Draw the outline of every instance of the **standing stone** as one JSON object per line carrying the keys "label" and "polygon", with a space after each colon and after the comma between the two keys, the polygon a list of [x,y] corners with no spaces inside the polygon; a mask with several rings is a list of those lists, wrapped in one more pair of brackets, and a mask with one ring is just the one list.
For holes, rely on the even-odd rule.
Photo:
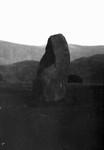
{"label": "standing stone", "polygon": [[47,43],[45,50],[46,50],[45,53],[40,61],[37,71],[37,76],[35,82],[34,80],[34,85],[33,90],[34,98],[38,100],[53,101],[57,101],[63,98],[64,98],[66,90],[66,85],[68,78],[69,73],[70,57],[68,46],[68,45],[65,38],[62,34],[58,34],[56,35],[50,36]]}

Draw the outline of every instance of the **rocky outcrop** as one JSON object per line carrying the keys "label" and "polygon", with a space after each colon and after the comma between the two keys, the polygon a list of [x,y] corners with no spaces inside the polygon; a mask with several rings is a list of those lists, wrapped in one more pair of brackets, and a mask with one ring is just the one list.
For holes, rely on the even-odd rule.
{"label": "rocky outcrop", "polygon": [[64,98],[66,90],[66,85],[68,78],[69,73],[70,57],[68,46],[67,42],[65,38],[62,34],[58,34],[49,37],[45,50],[46,50],[45,53],[40,61],[39,65],[38,65],[36,81],[35,79],[33,86],[33,90],[34,100],[57,101],[63,98]]}

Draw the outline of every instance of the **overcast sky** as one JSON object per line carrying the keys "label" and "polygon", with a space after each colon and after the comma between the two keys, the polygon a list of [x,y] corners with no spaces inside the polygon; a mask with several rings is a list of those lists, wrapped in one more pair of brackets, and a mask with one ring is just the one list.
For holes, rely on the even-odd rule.
{"label": "overcast sky", "polygon": [[61,33],[65,36],[68,43],[84,45],[104,45],[104,0],[0,0],[0,40],[2,40],[19,43],[23,44],[36,45],[41,45],[46,44],[48,37],[53,34]]}

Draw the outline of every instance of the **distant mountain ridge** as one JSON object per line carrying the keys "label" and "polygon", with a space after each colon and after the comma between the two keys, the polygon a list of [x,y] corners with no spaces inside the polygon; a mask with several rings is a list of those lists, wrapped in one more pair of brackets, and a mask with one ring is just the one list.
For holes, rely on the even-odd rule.
{"label": "distant mountain ridge", "polygon": [[12,43],[10,42],[0,41],[0,62],[1,66],[3,64],[11,64],[17,62],[19,62],[27,60],[39,60],[41,57],[44,51],[44,47],[40,46],[31,46],[19,44]]}
{"label": "distant mountain ridge", "polygon": [[74,61],[72,60],[78,59],[82,57],[88,57],[98,54],[104,54],[104,45],[90,46],[84,46],[72,44],[69,44],[69,48],[71,56],[71,60]]}
{"label": "distant mountain ridge", "polygon": [[[39,61],[43,55],[45,51],[45,46],[32,46],[20,44],[13,43],[4,41],[0,41],[0,65],[11,64],[17,62],[25,61],[26,60],[34,60]],[[69,49],[71,56],[71,61],[77,59],[81,57],[87,57],[92,56],[98,54],[104,54],[104,46],[82,46],[73,44],[69,44]]]}

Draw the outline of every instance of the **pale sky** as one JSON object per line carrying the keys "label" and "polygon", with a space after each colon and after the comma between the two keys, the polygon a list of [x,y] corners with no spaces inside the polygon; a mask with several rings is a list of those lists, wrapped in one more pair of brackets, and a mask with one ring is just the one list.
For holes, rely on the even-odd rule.
{"label": "pale sky", "polygon": [[61,33],[65,36],[68,43],[84,45],[104,45],[104,0],[0,0],[0,40],[4,40],[6,41],[24,44],[33,45],[42,45],[46,44],[48,37],[53,34]]}

